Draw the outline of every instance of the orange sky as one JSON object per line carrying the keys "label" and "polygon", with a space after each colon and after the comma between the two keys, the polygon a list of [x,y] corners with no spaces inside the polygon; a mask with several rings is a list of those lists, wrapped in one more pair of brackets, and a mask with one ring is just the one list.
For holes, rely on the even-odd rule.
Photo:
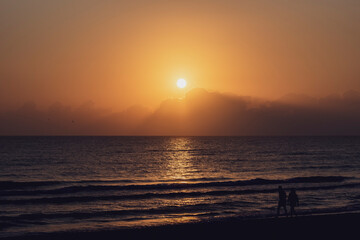
{"label": "orange sky", "polygon": [[[0,108],[12,108],[20,106],[27,101],[35,101],[37,105],[46,107],[56,102],[77,107],[86,101],[91,100],[98,106],[119,111],[135,104],[143,105],[154,109],[165,99],[182,96],[192,88],[203,88],[211,91],[230,92],[235,94],[275,99],[289,93],[302,93],[314,96],[323,96],[352,89],[360,90],[360,0],[333,0],[271,1],[211,0],[153,1],[141,0],[117,1],[73,0],[52,1],[44,0],[24,1],[1,0],[0,5]],[[186,78],[189,86],[183,90],[177,89],[175,83],[178,78]]]}

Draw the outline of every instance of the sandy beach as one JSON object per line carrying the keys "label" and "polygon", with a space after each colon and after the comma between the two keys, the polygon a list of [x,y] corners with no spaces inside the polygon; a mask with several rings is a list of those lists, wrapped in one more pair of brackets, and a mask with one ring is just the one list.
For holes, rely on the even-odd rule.
{"label": "sandy beach", "polygon": [[208,222],[180,224],[163,226],[138,228],[90,232],[62,232],[47,234],[30,234],[21,238],[15,237],[4,238],[7,239],[38,240],[47,239],[204,239],[208,238],[215,239],[240,239],[245,237],[245,239],[262,239],[266,238],[273,239],[323,239],[332,237],[336,239],[340,238],[344,239],[348,239],[358,234],[358,227],[360,220],[360,213],[342,213],[340,214],[308,215],[307,216],[271,218],[255,219],[242,219],[236,218],[226,219]]}

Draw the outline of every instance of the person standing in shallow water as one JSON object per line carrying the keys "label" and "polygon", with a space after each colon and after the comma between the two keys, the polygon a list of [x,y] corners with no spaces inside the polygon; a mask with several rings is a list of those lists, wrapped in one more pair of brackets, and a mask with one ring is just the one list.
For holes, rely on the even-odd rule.
{"label": "person standing in shallow water", "polygon": [[286,193],[283,189],[282,186],[279,186],[278,190],[279,194],[279,198],[277,212],[277,216],[279,216],[280,212],[280,208],[283,207],[285,211],[286,216],[288,216],[286,205]]}
{"label": "person standing in shallow water", "polygon": [[294,188],[292,188],[289,194],[288,198],[288,202],[290,206],[290,214],[291,218],[293,215],[293,213],[296,217],[297,215],[295,211],[295,206],[299,206],[299,201],[298,197]]}

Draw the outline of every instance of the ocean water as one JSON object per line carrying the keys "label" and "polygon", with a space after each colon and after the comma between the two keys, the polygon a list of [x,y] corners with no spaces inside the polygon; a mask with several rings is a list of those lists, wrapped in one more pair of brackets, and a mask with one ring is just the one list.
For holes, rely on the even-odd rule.
{"label": "ocean water", "polygon": [[277,188],[281,184],[288,194],[290,188],[296,188],[301,203],[297,210],[298,214],[333,213],[360,210],[360,137],[0,137],[0,236],[19,236],[31,233],[66,231],[86,231],[137,227],[210,220],[233,217],[270,217],[276,215],[278,193]]}

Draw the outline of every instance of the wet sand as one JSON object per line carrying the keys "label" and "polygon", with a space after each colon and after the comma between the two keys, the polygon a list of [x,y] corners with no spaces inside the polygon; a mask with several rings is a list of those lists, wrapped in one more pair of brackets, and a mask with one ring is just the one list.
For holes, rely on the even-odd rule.
{"label": "wet sand", "polygon": [[360,213],[343,213],[341,214],[317,215],[300,216],[292,218],[288,217],[256,219],[244,219],[236,218],[226,219],[208,222],[180,224],[152,227],[147,227],[132,229],[126,229],[91,232],[68,232],[34,235],[30,235],[19,238],[12,237],[7,239],[19,239],[26,240],[35,239],[39,240],[46,239],[88,239],[179,239],[274,239],[324,239],[328,238],[339,239],[349,239],[358,236],[360,229]]}

